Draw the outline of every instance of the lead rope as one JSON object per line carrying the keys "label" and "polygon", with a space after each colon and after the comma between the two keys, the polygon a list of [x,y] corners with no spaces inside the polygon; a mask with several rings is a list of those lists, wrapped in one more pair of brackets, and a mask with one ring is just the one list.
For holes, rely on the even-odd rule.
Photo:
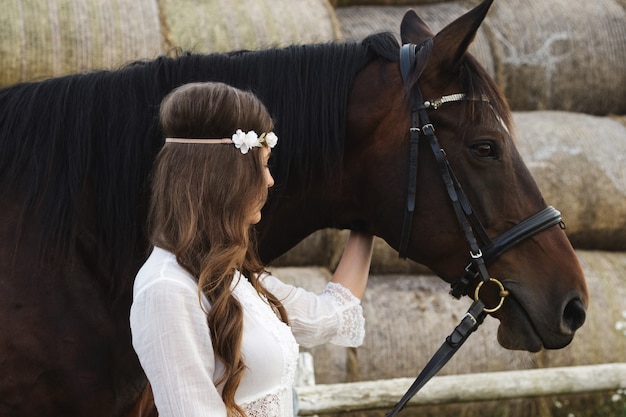
{"label": "lead rope", "polygon": [[503,306],[504,300],[509,294],[500,281],[494,278],[490,278],[489,282],[493,283],[498,287],[500,299],[498,304],[492,308],[487,308],[485,304],[480,300],[480,291],[484,284],[484,281],[479,282],[474,292],[474,301],[460,322],[433,356],[398,403],[386,415],[386,417],[394,417],[401,411],[412,397],[445,365],[450,360],[471,334],[481,325],[488,314],[497,311]]}
{"label": "lead rope", "polygon": [[443,367],[448,362],[467,339],[482,323],[487,315],[485,309],[485,305],[480,299],[476,299],[473,303],[459,324],[449,336],[424,368],[404,395],[400,400],[385,416],[388,417],[394,417],[401,411],[412,397]]}

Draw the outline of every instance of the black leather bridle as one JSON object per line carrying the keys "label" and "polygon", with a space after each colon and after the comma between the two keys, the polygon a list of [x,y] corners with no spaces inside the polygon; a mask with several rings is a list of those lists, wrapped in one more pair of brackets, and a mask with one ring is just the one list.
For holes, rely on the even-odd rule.
{"label": "black leather bridle", "polygon": [[[398,256],[405,259],[410,235],[416,200],[418,153],[420,141],[426,140],[434,156],[456,216],[470,248],[468,264],[465,268],[465,273],[451,284],[451,293],[456,299],[467,295],[471,285],[477,282],[474,294],[474,302],[459,324],[422,371],[408,391],[390,412],[385,415],[389,417],[395,416],[428,380],[445,365],[472,332],[476,330],[488,313],[494,312],[501,308],[508,292],[500,281],[490,276],[487,269],[498,257],[518,243],[557,224],[562,224],[561,213],[550,205],[546,207],[495,238],[490,239],[456,178],[435,134],[435,130],[428,116],[428,109],[436,110],[440,105],[450,102],[470,100],[488,101],[488,98],[473,98],[461,93],[444,96],[439,99],[424,101],[417,81],[410,89],[411,125],[410,129],[409,170],[407,202]],[[418,44],[404,44],[400,51],[400,69],[405,85],[409,85],[412,79],[418,79],[425,67],[433,46],[432,38]],[[483,285],[491,282],[499,287],[500,301],[494,308],[488,308],[480,299],[480,291]]]}

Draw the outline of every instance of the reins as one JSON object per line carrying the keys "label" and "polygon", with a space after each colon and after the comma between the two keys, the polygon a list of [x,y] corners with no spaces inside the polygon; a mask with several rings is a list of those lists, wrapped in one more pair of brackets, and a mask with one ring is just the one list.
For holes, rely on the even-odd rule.
{"label": "reins", "polygon": [[[461,321],[447,338],[394,408],[387,413],[386,417],[396,416],[416,393],[448,362],[467,339],[482,323],[487,315],[500,309],[509,293],[498,279],[490,277],[487,268],[503,253],[522,241],[557,224],[562,224],[561,213],[553,207],[548,206],[491,240],[473,209],[453,171],[435,134],[435,129],[428,116],[427,110],[436,110],[445,103],[469,100],[475,100],[461,93],[453,94],[436,99],[425,101],[416,81],[410,91],[411,120],[409,154],[409,173],[407,192],[407,202],[399,249],[399,257],[406,258],[416,200],[418,153],[420,140],[426,140],[434,156],[456,216],[470,249],[468,262],[464,275],[452,283],[450,293],[458,299],[467,294],[472,284],[478,280],[474,293],[474,301]],[[400,51],[400,68],[404,83],[408,85],[410,76],[418,78],[424,69],[432,48],[432,40],[428,39],[419,45],[411,44],[404,44]],[[500,299],[496,306],[487,307],[480,298],[480,290],[487,284],[496,285]],[[480,101],[489,101],[486,97]]]}

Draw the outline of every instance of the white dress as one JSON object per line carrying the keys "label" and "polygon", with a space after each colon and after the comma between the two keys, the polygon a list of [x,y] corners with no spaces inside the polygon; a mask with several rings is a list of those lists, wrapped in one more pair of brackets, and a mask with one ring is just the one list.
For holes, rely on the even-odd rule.
{"label": "white dress", "polygon": [[[155,403],[160,417],[226,417],[226,410],[221,397],[222,386],[213,384],[223,373],[223,364],[215,357],[205,313],[200,306],[196,280],[178,264],[173,254],[160,248],[155,248],[135,279],[130,319],[133,345],[153,390]],[[359,300],[347,289],[336,283],[329,283],[320,295],[284,283],[274,276],[266,275],[261,278],[263,285],[282,302],[289,315],[289,326],[280,321],[267,302],[256,291],[245,277],[237,274],[233,282],[233,293],[244,309],[242,353],[247,368],[234,398],[250,417],[293,417],[293,385],[300,345],[307,347],[329,342],[345,346],[359,346],[364,338],[364,320]],[[210,308],[210,302],[202,295],[201,302],[207,312]]]}

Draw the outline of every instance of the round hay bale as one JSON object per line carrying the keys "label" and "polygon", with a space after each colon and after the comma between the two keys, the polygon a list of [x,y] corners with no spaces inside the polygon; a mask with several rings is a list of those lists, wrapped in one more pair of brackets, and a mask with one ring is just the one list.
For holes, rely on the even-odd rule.
{"label": "round hay bale", "polygon": [[201,2],[194,0],[159,0],[165,37],[169,47],[175,47],[196,52],[223,52],[244,49],[259,49],[269,47],[279,47],[294,44],[325,42],[337,39],[339,34],[334,12],[327,0],[303,0],[295,2],[291,0],[221,0]]}
{"label": "round hay bale", "polygon": [[41,1],[31,0],[16,0],[3,4],[0,16],[0,87],[24,81],[40,80],[46,78],[95,69],[115,68],[132,61],[145,58],[154,58],[162,52],[162,43],[157,5],[155,1],[141,0],[120,0],[111,2],[96,0]]}
{"label": "round hay bale", "polygon": [[[469,298],[459,301],[448,295],[448,284],[434,276],[372,275],[363,302],[366,324],[366,334],[363,346],[356,349],[341,348],[333,345],[324,345],[310,349],[313,356],[317,383],[337,383],[358,380],[371,380],[401,377],[415,377],[458,323],[470,304]],[[506,350],[499,346],[496,334],[499,321],[490,318],[472,335],[454,358],[441,370],[440,375],[563,366],[588,365],[623,361],[626,356],[626,335],[621,323],[626,321],[626,253],[577,251],[587,278],[590,296],[587,320],[570,345],[563,349],[534,353]],[[287,281],[319,293],[330,276],[318,269],[273,269],[274,274]]]}
{"label": "round hay bale", "polygon": [[[399,377],[415,377],[460,321],[472,302],[468,299],[457,300],[449,295],[449,284],[435,276],[387,275],[389,276],[372,276],[363,303],[366,320],[366,334],[364,344],[357,349],[359,377],[363,380],[385,379]],[[488,319],[480,330],[467,341],[460,355],[449,362],[440,374],[454,374],[530,368],[531,362],[531,353],[505,350],[498,345],[496,337],[497,320]]]}
{"label": "round hay bale", "polygon": [[[626,115],[622,116],[613,115],[609,115],[610,118],[623,125],[626,126]],[[625,1],[626,3],[626,0],[624,0]]]}
{"label": "round hay bale", "polygon": [[[457,2],[447,2],[431,5],[395,6],[356,6],[335,9],[342,35],[345,40],[352,40],[359,41],[371,34],[381,32],[392,32],[400,42],[400,23],[407,10],[413,9],[435,34],[453,20],[467,12],[469,9]],[[469,50],[485,68],[492,77],[495,73],[494,60],[492,56],[488,38],[482,26],[478,32],[475,40]]]}
{"label": "round hay bale", "polygon": [[547,202],[560,210],[567,227],[566,232],[575,247],[587,249],[626,250],[626,126],[609,117],[600,117],[576,113],[554,111],[514,112],[519,150],[536,180]]}
{"label": "round hay bale", "polygon": [[614,0],[581,1],[559,0],[521,0],[513,2],[495,2],[485,23],[493,35],[494,55],[497,59],[498,81],[514,110],[564,110],[603,115],[610,113],[626,114],[626,23],[626,9]]}

